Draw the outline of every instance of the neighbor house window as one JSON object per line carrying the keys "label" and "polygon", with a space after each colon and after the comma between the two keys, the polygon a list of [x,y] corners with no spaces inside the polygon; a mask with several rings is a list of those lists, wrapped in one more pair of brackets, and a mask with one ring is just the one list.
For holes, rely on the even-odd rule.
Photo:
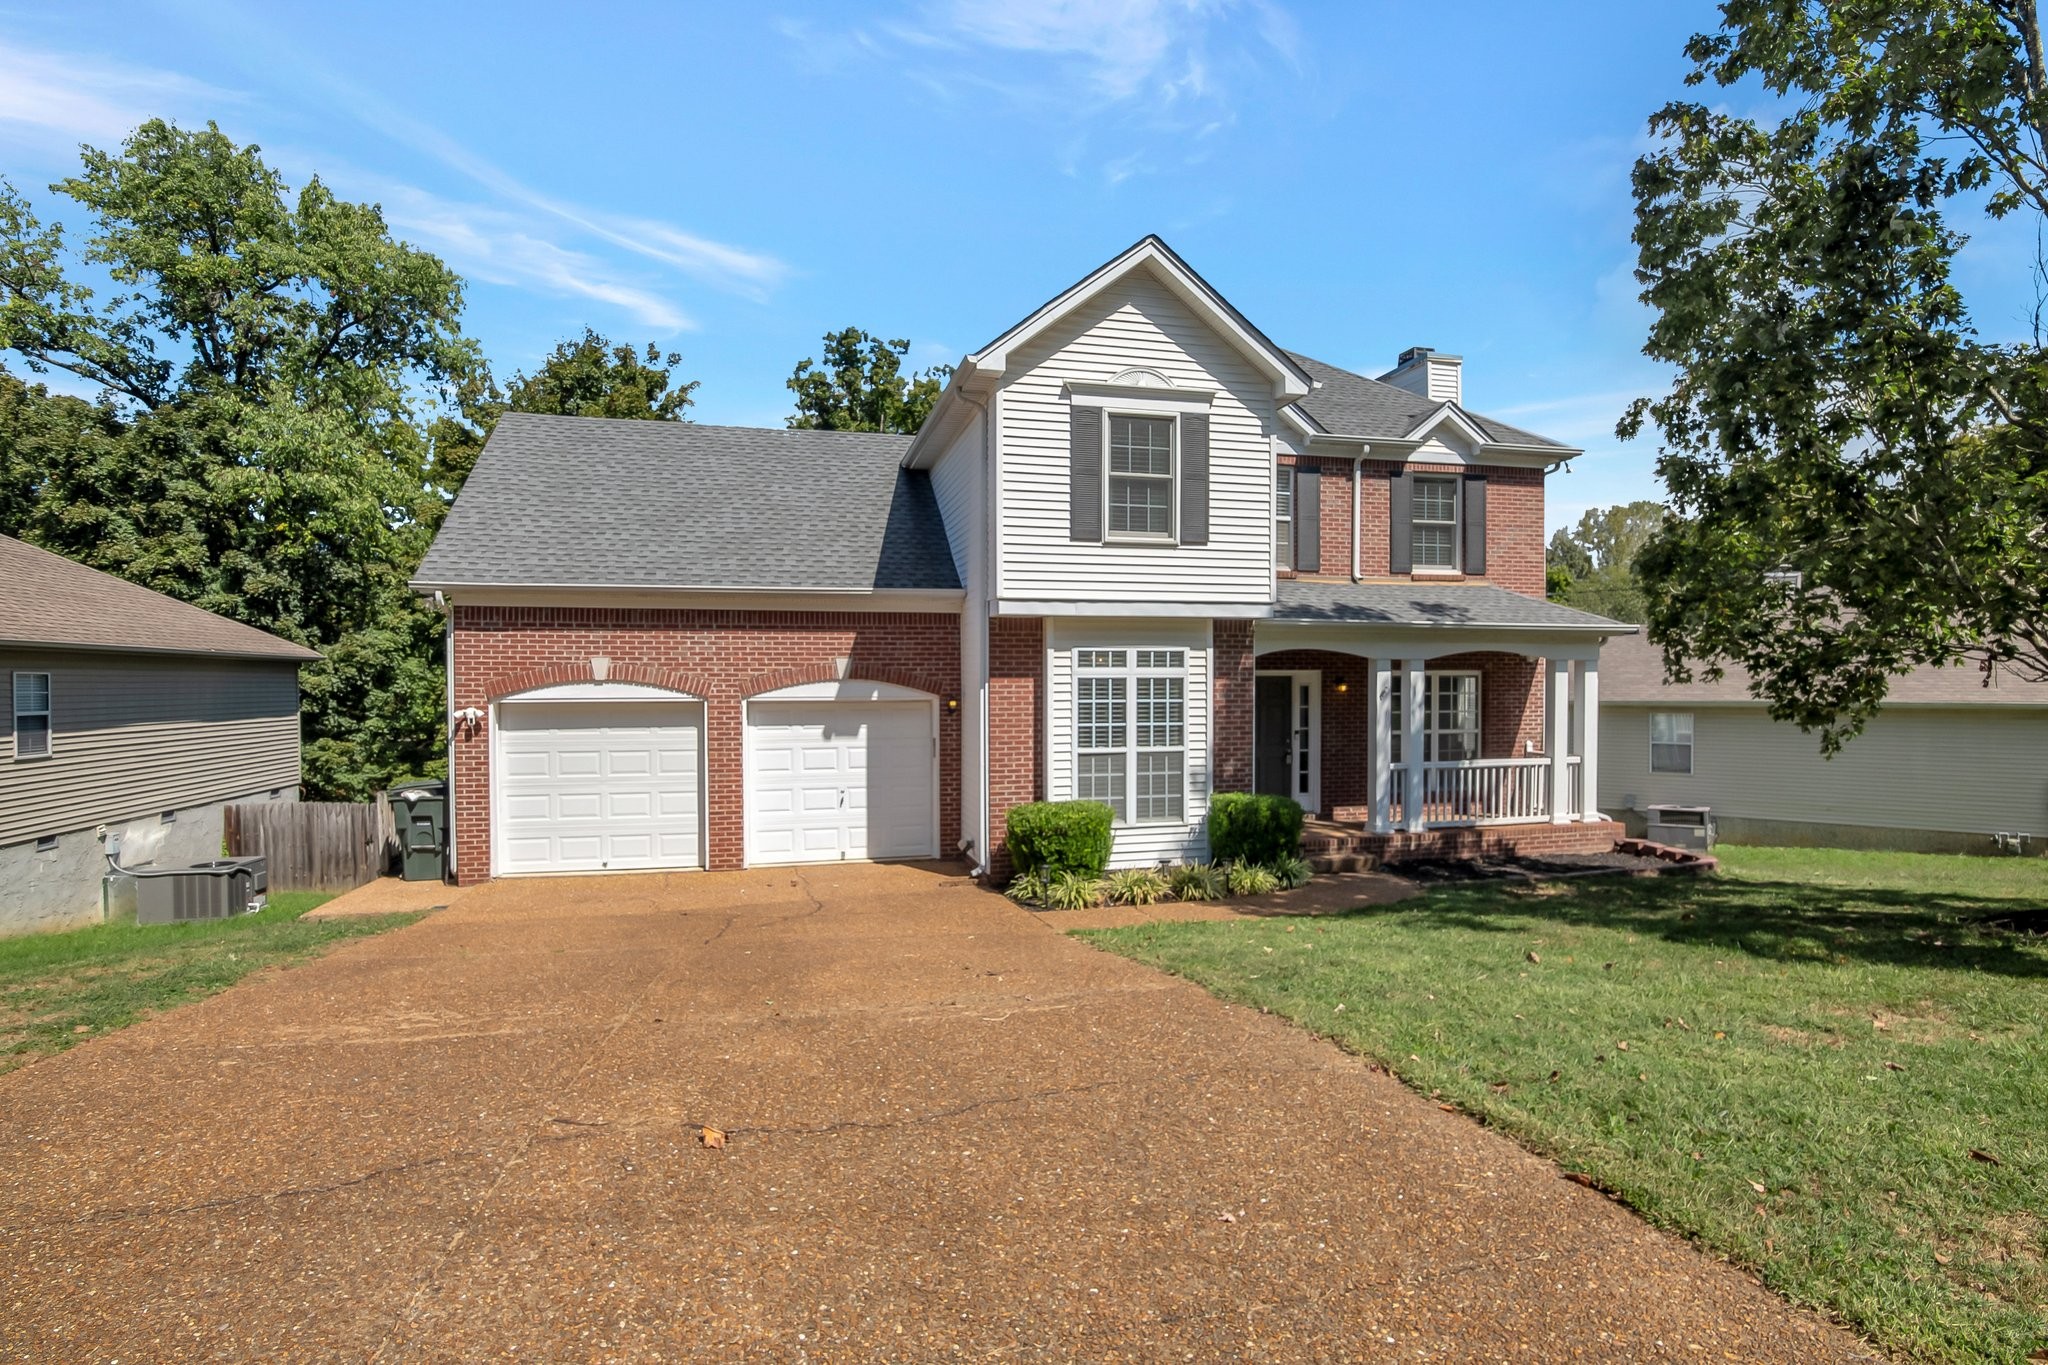
{"label": "neighbor house window", "polygon": [[50,673],[17,672],[13,676],[14,751],[16,759],[45,757],[51,753]]}
{"label": "neighbor house window", "polygon": [[[1479,674],[1471,672],[1431,672],[1424,675],[1425,714],[1424,721],[1425,762],[1470,761],[1480,757]],[[1392,712],[1390,762],[1402,763],[1406,717],[1403,672],[1392,673]]]}
{"label": "neighbor house window", "polygon": [[1459,479],[1417,476],[1414,480],[1412,507],[1412,559],[1415,569],[1456,570],[1459,566]]}
{"label": "neighbor house window", "polygon": [[1650,768],[1652,772],[1686,774],[1693,772],[1694,725],[1692,713],[1652,712],[1650,718],[1650,735],[1651,743]]}
{"label": "neighbor house window", "polygon": [[1119,823],[1179,822],[1186,817],[1186,650],[1177,649],[1085,649],[1076,651],[1075,749],[1076,755],[1075,797],[1110,804]]}
{"label": "neighbor house window", "polygon": [[1293,547],[1292,523],[1293,519],[1293,469],[1289,466],[1277,466],[1275,477],[1275,518],[1274,545],[1276,566],[1283,568],[1292,567]]}
{"label": "neighbor house window", "polygon": [[1173,533],[1174,419],[1111,415],[1109,422],[1108,514],[1107,525],[1110,536],[1170,538]]}

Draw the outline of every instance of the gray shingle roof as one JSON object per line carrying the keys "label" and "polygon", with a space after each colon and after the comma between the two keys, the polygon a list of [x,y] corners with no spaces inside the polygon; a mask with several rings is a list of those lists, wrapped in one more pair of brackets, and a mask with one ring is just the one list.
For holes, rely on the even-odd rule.
{"label": "gray shingle roof", "polygon": [[1617,634],[1635,630],[1633,626],[1489,585],[1363,584],[1283,579],[1278,586],[1274,620],[1406,627],[1429,626],[1567,630]]}
{"label": "gray shingle roof", "polygon": [[908,435],[711,426],[659,421],[561,417],[513,413],[502,417],[413,581],[424,586],[601,586],[704,589],[957,590],[960,584],[927,474],[899,469]]}
{"label": "gray shingle roof", "polygon": [[[1750,694],[1747,674],[1739,665],[1727,667],[1721,680],[1707,680],[1696,663],[1692,682],[1674,684],[1664,682],[1663,649],[1641,636],[1609,642],[1603,649],[1600,661],[1602,704],[1721,704],[1762,706],[1766,703]],[[1891,681],[1885,706],[2048,707],[2048,682],[2037,681],[2000,666],[1987,672],[1975,663],[1965,662],[1943,667],[1921,665]]]}
{"label": "gray shingle roof", "polygon": [[[1321,386],[1297,403],[1325,432],[1338,435],[1388,439],[1404,437],[1418,421],[1441,405],[1436,401],[1291,351],[1288,355]],[[1494,441],[1506,444],[1546,446],[1564,450],[1572,447],[1459,407],[1460,411]]]}
{"label": "gray shingle roof", "polygon": [[310,649],[10,537],[0,538],[0,643],[147,653],[167,653],[309,662],[321,656]]}

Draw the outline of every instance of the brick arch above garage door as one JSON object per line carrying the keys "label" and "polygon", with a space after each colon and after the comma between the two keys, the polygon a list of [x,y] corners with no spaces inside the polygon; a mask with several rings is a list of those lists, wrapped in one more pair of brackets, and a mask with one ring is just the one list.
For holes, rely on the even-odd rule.
{"label": "brick arch above garage door", "polygon": [[871,665],[840,674],[835,661],[766,671],[745,681],[739,689],[743,698],[753,698],[765,693],[815,683],[846,682],[868,682],[895,685],[943,699],[952,695],[958,684],[957,664],[949,683],[933,678],[929,671],[916,671]]}
{"label": "brick arch above garage door", "polygon": [[494,701],[543,688],[570,684],[600,682],[644,684],[702,699],[710,692],[710,681],[700,674],[634,663],[612,663],[602,678],[587,660],[580,664],[554,663],[495,680],[488,700]]}

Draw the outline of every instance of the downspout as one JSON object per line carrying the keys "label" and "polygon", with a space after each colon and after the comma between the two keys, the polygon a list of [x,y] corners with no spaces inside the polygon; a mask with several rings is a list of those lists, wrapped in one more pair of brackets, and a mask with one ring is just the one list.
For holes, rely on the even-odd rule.
{"label": "downspout", "polygon": [[457,869],[456,856],[457,841],[454,834],[456,753],[455,748],[455,721],[453,711],[454,664],[453,659],[453,605],[441,592],[435,591],[432,601],[444,614],[444,713],[446,728],[446,801],[444,819],[447,829],[447,865],[450,882],[456,880]]}
{"label": "downspout", "polygon": [[1351,517],[1351,580],[1355,585],[1362,580],[1362,462],[1371,448],[1365,444],[1353,461],[1351,489],[1352,498]]}
{"label": "downspout", "polygon": [[996,474],[992,446],[992,417],[989,401],[975,399],[963,385],[960,391],[962,400],[975,407],[981,416],[985,488],[982,535],[984,586],[974,623],[982,634],[979,676],[974,680],[977,691],[976,721],[974,738],[981,791],[977,803],[977,829],[965,841],[974,863],[970,874],[979,879],[989,873],[990,809],[991,802],[988,680],[991,670],[988,604],[991,594],[994,559],[995,524],[994,515]]}

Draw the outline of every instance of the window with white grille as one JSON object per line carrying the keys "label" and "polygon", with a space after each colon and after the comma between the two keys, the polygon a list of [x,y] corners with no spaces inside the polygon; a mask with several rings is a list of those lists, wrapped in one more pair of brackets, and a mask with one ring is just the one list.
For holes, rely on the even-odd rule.
{"label": "window with white grille", "polygon": [[1173,533],[1174,443],[1175,419],[1111,415],[1109,421],[1108,510],[1107,529],[1111,536],[1170,538]]}
{"label": "window with white grille", "polygon": [[[1429,672],[1424,674],[1424,720],[1425,762],[1471,761],[1481,757],[1481,735],[1479,674],[1475,672]],[[1390,762],[1401,763],[1406,721],[1404,672],[1392,673],[1392,708]]]}
{"label": "window with white grille", "polygon": [[1459,566],[1459,479],[1417,476],[1414,480],[1412,510],[1412,556],[1414,568],[1421,569],[1456,570]]}
{"label": "window with white grille", "polygon": [[1177,823],[1186,819],[1186,651],[1181,649],[1084,649],[1075,651],[1075,798],[1109,803],[1119,823]]}
{"label": "window with white grille", "polygon": [[16,672],[13,676],[13,715],[14,757],[18,759],[47,757],[51,752],[51,697],[50,674],[46,672]]}

